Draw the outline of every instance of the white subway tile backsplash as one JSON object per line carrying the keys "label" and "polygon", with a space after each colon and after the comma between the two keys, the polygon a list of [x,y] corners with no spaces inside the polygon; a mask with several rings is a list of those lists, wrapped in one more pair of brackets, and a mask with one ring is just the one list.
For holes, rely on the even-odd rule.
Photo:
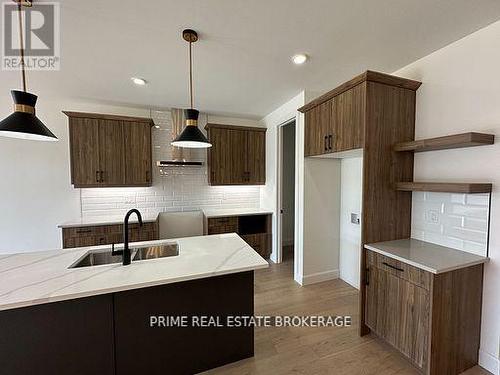
{"label": "white subway tile backsplash", "polygon": [[[148,188],[115,188],[81,189],[81,202],[82,216],[120,215],[125,213],[128,209],[138,207],[143,213],[154,214],[161,212],[180,211],[191,211],[203,208],[258,208],[260,204],[260,186],[220,186],[212,187],[208,185],[206,161],[206,154],[205,150],[199,150],[195,157],[205,163],[203,167],[171,167],[159,168],[153,165],[153,186]],[[171,135],[172,126],[170,112],[166,111],[152,111],[153,122],[160,128],[153,128],[152,142],[153,146],[153,164],[158,160],[167,160],[172,158]],[[200,127],[204,128],[203,116],[200,116]]]}
{"label": "white subway tile backsplash", "polygon": [[424,192],[413,192],[412,224],[412,237],[418,239],[481,255],[487,255],[489,222],[489,194],[459,194]]}

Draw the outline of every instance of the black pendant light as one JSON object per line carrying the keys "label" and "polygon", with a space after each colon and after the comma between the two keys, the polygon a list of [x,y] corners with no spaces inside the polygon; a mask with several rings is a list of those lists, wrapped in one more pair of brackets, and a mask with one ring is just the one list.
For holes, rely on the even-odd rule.
{"label": "black pendant light", "polygon": [[21,9],[22,5],[31,6],[31,2],[20,0],[15,0],[18,5],[19,26],[20,48],[20,61],[22,76],[23,91],[11,90],[11,94],[14,102],[14,112],[9,116],[0,122],[0,136],[6,137],[46,141],[58,141],[57,137],[35,116],[35,107],[37,96],[26,91],[26,80],[24,52],[23,30]]}
{"label": "black pendant light", "polygon": [[187,29],[182,32],[182,36],[189,44],[189,71],[190,93],[190,108],[184,110],[185,120],[185,127],[181,134],[177,136],[175,140],[171,143],[173,146],[187,148],[208,148],[212,146],[208,140],[198,127],[198,121],[199,111],[193,108],[193,99],[192,66],[192,44],[198,40],[198,36],[195,30]]}

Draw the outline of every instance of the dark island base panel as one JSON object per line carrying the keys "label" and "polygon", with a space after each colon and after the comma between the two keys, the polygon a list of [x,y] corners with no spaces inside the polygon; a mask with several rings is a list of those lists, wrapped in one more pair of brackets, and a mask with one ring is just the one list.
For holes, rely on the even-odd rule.
{"label": "dark island base panel", "polygon": [[43,375],[66,374],[71,375],[192,374],[250,357],[254,355],[254,331],[252,327],[231,328],[225,327],[150,327],[150,315],[192,315],[220,316],[223,322],[228,315],[254,315],[253,271],[171,284],[10,310],[0,311],[0,373],[12,375]]}

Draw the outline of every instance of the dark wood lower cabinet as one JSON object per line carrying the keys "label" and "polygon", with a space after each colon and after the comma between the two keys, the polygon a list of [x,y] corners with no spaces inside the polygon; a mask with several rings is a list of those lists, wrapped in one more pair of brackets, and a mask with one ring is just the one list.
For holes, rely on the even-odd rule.
{"label": "dark wood lower cabinet", "polygon": [[236,233],[260,255],[265,259],[269,259],[272,249],[272,214],[260,214],[258,215],[245,215],[221,217],[204,217],[204,234],[210,235],[226,233]]}
{"label": "dark wood lower cabinet", "polygon": [[[78,227],[63,228],[62,232],[63,248],[70,248],[114,244],[123,242],[123,224],[114,224],[112,225],[102,225]],[[141,228],[137,223],[129,224],[129,242],[159,240],[159,228],[158,219],[154,222],[145,222]]]}
{"label": "dark wood lower cabinet", "polygon": [[116,373],[120,375],[154,374],[192,374],[253,356],[254,352],[254,343],[253,328],[199,327],[170,328],[150,327],[150,315],[188,316],[190,321],[193,315],[202,316],[219,316],[223,322],[228,315],[253,315],[253,271],[242,273],[173,284],[145,289],[134,290],[115,294],[114,308],[115,314],[116,364]]}
{"label": "dark wood lower cabinet", "polygon": [[114,375],[113,308],[112,295],[98,296],[33,306],[4,311],[0,311],[0,373],[12,375],[53,375],[57,374],[86,375]]}
{"label": "dark wood lower cabinet", "polygon": [[196,326],[178,327],[150,327],[150,316],[208,316],[219,317],[221,322],[225,322],[227,316],[252,316],[254,312],[254,276],[253,271],[239,273],[158,286],[9,310],[0,311],[0,373],[12,375],[64,375],[192,374],[246,358],[254,355],[254,329],[250,327],[200,327]]}
{"label": "dark wood lower cabinet", "polygon": [[437,375],[446,374],[459,374],[477,364],[478,358],[481,312],[483,265],[472,266],[435,275],[368,250],[366,256],[367,268],[367,275],[365,307],[365,323],[374,333],[400,351],[411,362],[425,374]]}

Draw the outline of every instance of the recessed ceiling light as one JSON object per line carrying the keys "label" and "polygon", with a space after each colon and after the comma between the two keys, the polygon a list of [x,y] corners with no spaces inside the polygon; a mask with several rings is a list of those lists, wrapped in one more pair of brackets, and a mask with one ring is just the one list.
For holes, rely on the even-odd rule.
{"label": "recessed ceiling light", "polygon": [[132,77],[131,79],[134,84],[139,85],[146,85],[147,82],[144,79],[136,77]]}
{"label": "recessed ceiling light", "polygon": [[297,54],[292,57],[293,64],[299,65],[304,63],[307,61],[308,57],[306,54]]}

